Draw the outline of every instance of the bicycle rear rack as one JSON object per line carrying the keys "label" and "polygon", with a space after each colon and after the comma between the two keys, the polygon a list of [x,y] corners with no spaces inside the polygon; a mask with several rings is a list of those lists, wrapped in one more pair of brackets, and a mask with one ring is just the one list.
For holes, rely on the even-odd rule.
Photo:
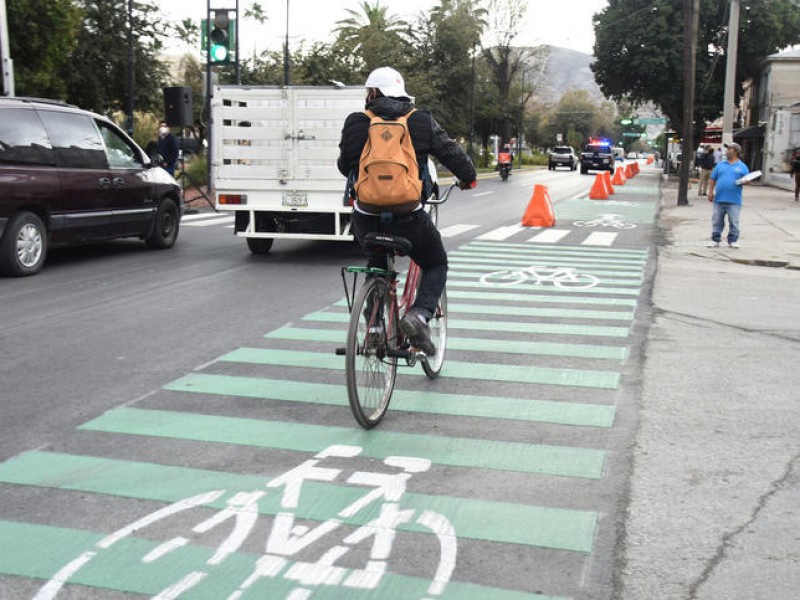
{"label": "bicycle rear rack", "polygon": [[[396,272],[374,267],[349,266],[341,268],[341,275],[348,307],[348,312],[352,312],[352,308],[357,290],[357,281],[359,273],[363,273],[367,277],[372,276],[397,277],[398,273]],[[348,287],[347,273],[353,274],[352,281],[352,285]]]}

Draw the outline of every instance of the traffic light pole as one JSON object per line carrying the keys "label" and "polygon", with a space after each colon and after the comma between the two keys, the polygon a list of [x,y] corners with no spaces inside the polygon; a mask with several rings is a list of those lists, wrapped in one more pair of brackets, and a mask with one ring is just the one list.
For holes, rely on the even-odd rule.
{"label": "traffic light pole", "polygon": [[11,59],[8,38],[8,34],[7,17],[5,0],[0,0],[0,69],[2,72],[2,95],[7,96],[15,96],[14,82],[13,63]]}
{"label": "traffic light pole", "polygon": [[[212,115],[211,106],[213,95],[211,57],[211,44],[210,35],[206,35],[206,100],[205,104],[207,111],[206,139],[207,143],[206,153],[207,159],[207,174],[208,188],[209,192],[213,189],[212,172],[213,145],[212,141]],[[207,0],[207,28],[211,22],[211,0]]]}

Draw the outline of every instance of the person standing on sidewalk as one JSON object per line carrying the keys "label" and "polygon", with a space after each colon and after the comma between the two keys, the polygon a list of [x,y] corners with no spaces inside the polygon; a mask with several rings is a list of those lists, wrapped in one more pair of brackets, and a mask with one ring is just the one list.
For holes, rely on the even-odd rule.
{"label": "person standing on sidewalk", "polygon": [[742,185],[736,181],[750,173],[749,168],[740,160],[741,146],[736,143],[724,144],[726,152],[726,159],[718,164],[711,173],[708,191],[708,200],[713,203],[712,222],[712,240],[707,243],[707,247],[719,247],[724,226],[724,219],[727,214],[728,226],[728,234],[727,239],[729,247],[738,249],[739,227],[739,220],[742,203]]}
{"label": "person standing on sidewalk", "polygon": [[793,176],[795,182],[794,199],[796,202],[800,201],[800,151],[794,153],[791,165],[791,176]]}
{"label": "person standing on sidewalk", "polygon": [[710,175],[715,166],[714,158],[714,154],[712,146],[706,145],[698,161],[698,165],[700,169],[699,175],[698,192],[699,197],[707,195]]}

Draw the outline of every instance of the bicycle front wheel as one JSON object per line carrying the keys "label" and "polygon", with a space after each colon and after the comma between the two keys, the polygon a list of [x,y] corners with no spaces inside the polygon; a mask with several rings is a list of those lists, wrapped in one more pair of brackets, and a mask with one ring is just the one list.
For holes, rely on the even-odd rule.
{"label": "bicycle front wheel", "polygon": [[368,429],[377,425],[386,413],[395,382],[397,359],[388,356],[389,348],[396,340],[397,319],[391,297],[389,284],[383,278],[373,278],[364,284],[353,303],[346,343],[345,370],[349,404],[356,420],[361,426]]}
{"label": "bicycle front wheel", "polygon": [[442,368],[445,356],[447,340],[447,299],[446,290],[443,290],[442,294],[437,304],[436,312],[430,320],[429,325],[431,333],[431,338],[437,350],[436,354],[432,357],[424,357],[421,362],[424,371],[428,378],[435,379],[439,374]]}

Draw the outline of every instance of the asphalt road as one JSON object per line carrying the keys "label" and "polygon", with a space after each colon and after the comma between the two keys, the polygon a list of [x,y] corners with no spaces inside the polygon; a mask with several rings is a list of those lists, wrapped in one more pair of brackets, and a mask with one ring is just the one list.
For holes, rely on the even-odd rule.
{"label": "asphalt road", "polygon": [[[374,432],[358,429],[347,407],[342,361],[332,353],[347,324],[339,267],[362,262],[357,247],[341,243],[276,241],[269,256],[250,256],[243,241],[233,238],[229,220],[209,215],[185,219],[176,248],[155,253],[134,240],[52,252],[42,273],[32,278],[0,280],[0,540],[18,550],[0,559],[0,598],[118,598],[146,595],[164,598],[403,598],[610,598],[614,588],[614,565],[640,382],[641,348],[648,323],[658,177],[633,179],[605,204],[585,199],[593,178],[569,171],[537,171],[481,181],[478,189],[454,193],[439,215],[449,254],[450,340],[442,378],[429,382],[418,368],[401,370],[389,415]],[[551,281],[491,289],[478,283],[482,273],[531,266],[572,268],[597,278],[593,289],[560,288]],[[536,183],[547,184],[559,221],[554,229],[540,231],[517,227]],[[593,228],[573,223],[595,219]]]}

